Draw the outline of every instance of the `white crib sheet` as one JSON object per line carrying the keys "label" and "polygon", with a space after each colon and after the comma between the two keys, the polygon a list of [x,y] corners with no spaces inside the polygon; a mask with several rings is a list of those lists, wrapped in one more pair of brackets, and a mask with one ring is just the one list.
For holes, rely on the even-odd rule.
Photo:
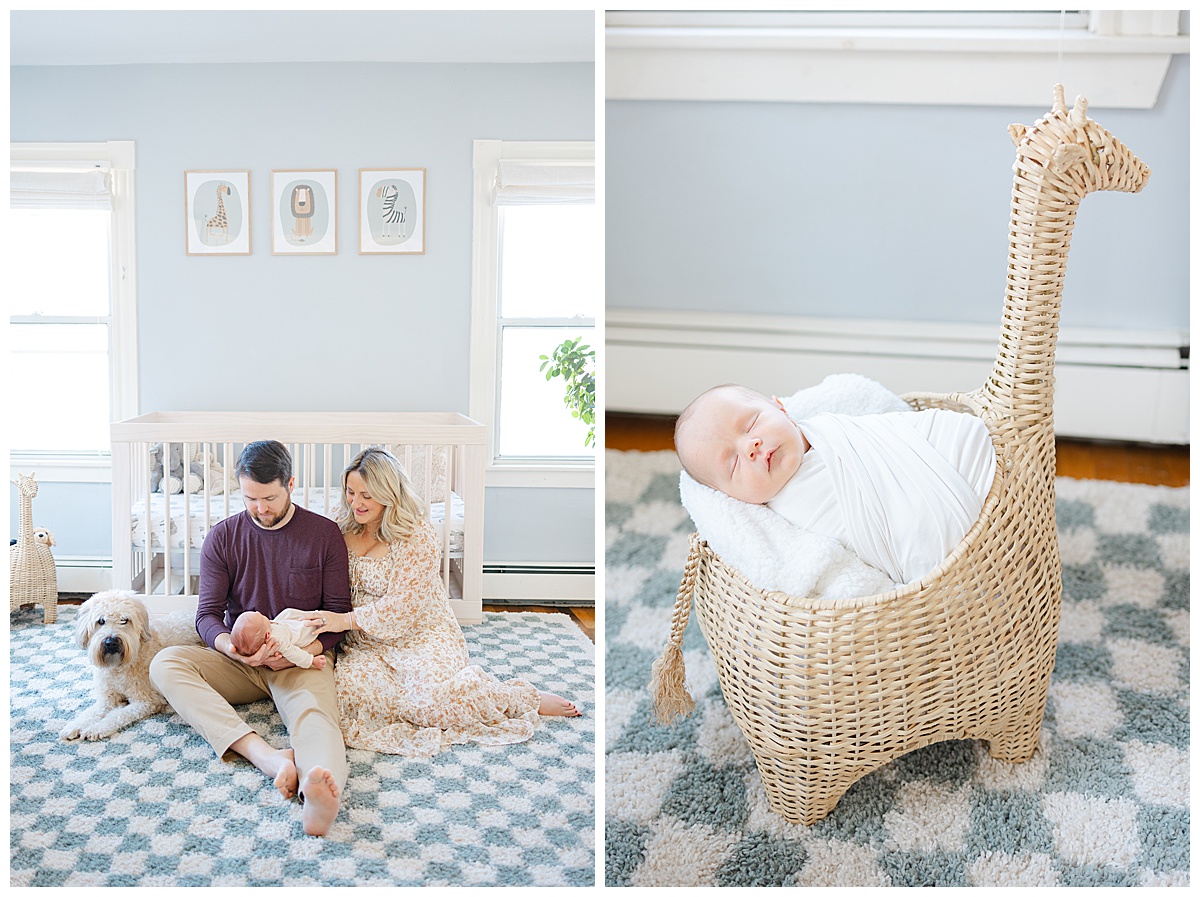
{"label": "white crib sheet", "polygon": [[[205,506],[203,492],[186,496],[181,493],[170,495],[171,523],[171,550],[182,549],[184,540],[184,522],[185,506],[190,520],[190,547],[198,550],[204,539]],[[449,550],[452,555],[461,555],[463,548],[463,534],[465,515],[465,503],[458,494],[451,492],[451,525]],[[245,510],[239,491],[228,495],[228,514],[226,514],[226,495],[209,495],[209,524]],[[324,488],[317,487],[306,490],[297,488],[291,497],[295,503],[330,518],[337,499],[330,498],[330,513],[326,514]],[[160,493],[153,493],[150,500],[151,516],[152,547],[154,551],[162,551],[163,521],[167,497]],[[131,507],[131,519],[133,546],[139,549],[146,548],[146,502],[141,500]],[[430,506],[430,518],[442,540],[445,520],[445,502],[436,502]]]}

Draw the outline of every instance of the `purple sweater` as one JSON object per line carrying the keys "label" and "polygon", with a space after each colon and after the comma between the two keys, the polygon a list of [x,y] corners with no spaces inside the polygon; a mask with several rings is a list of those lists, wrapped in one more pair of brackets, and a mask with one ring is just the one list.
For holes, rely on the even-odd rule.
{"label": "purple sweater", "polygon": [[[347,548],[337,525],[331,520],[296,505],[292,519],[279,530],[266,530],[256,525],[245,511],[215,523],[205,538],[201,556],[200,585],[196,624],[197,632],[206,644],[213,648],[218,634],[230,632],[232,623],[243,611],[255,610],[272,619],[286,607],[308,610],[322,609],[343,614],[351,610]],[[318,637],[327,651],[343,638],[344,633],[323,633]]]}

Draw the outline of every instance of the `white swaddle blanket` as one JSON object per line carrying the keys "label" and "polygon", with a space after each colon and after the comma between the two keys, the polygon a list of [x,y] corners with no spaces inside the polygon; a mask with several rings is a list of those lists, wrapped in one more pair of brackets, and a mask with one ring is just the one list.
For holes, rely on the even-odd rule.
{"label": "white swaddle blanket", "polygon": [[[889,590],[899,584],[830,536],[797,527],[766,506],[743,503],[696,481],[685,472],[680,473],[680,496],[700,535],[724,560],[742,573],[759,589],[781,593],[776,597],[785,602],[810,598],[843,599],[865,596]],[[821,384],[801,390],[782,401],[793,420],[808,420],[823,412],[854,415],[879,414],[910,410],[908,404],[877,382],[853,373],[828,376]],[[994,466],[994,452],[983,453],[988,463]]]}
{"label": "white swaddle blanket", "polygon": [[940,564],[961,540],[977,518],[994,476],[995,458],[986,426],[974,416],[940,409],[860,416],[821,414],[797,423],[810,445],[796,474],[768,506],[798,527],[833,538],[898,584],[914,581]]}

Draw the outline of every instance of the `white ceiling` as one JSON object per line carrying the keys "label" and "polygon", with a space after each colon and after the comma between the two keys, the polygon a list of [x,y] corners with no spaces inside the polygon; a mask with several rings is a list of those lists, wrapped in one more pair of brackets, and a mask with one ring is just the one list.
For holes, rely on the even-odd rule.
{"label": "white ceiling", "polygon": [[595,62],[595,15],[593,11],[84,11],[13,11],[10,15],[10,65],[90,65],[170,63],[305,62]]}

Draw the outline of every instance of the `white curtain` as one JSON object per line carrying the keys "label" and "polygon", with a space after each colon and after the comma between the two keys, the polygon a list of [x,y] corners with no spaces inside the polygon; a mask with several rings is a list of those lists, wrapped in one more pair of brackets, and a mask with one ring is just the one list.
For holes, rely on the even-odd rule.
{"label": "white curtain", "polygon": [[74,169],[58,168],[37,168],[28,163],[14,163],[10,173],[10,209],[26,208],[89,209],[112,210],[111,176],[105,168],[91,167]]}
{"label": "white curtain", "polygon": [[495,201],[497,205],[593,202],[595,193],[595,162],[578,160],[560,162],[541,160],[505,160],[498,163],[495,186]]}

